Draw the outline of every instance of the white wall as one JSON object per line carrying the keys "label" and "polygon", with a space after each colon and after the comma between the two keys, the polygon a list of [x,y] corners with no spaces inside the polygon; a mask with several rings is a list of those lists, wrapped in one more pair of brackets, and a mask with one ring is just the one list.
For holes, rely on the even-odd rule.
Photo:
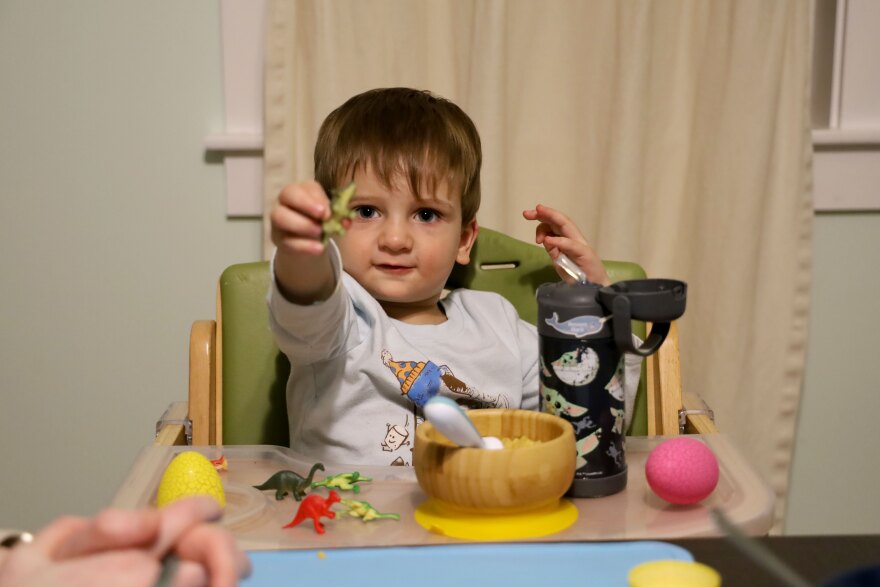
{"label": "white wall", "polygon": [[880,506],[876,505],[880,481],[880,372],[877,367],[880,357],[877,341],[880,323],[880,213],[817,213],[814,230],[814,274],[808,356],[791,480],[790,499],[786,527],[786,534],[813,534],[880,533]]}
{"label": "white wall", "polygon": [[[168,402],[185,398],[187,382],[187,336],[192,319],[213,317],[215,280],[225,265],[259,257],[260,223],[225,219],[222,165],[204,159],[202,137],[222,129],[218,6],[213,0],[139,2],[6,0],[0,6],[0,526],[34,528],[61,513],[92,513],[107,503],[141,447],[150,441],[154,422]],[[814,291],[809,358],[794,465],[787,531],[791,533],[880,532],[880,508],[872,506],[880,479],[876,455],[880,442],[875,422],[880,414],[874,338],[880,330],[878,267],[880,263],[880,215],[876,214],[822,214],[816,217]]]}
{"label": "white wall", "polygon": [[204,160],[203,136],[223,129],[218,9],[215,0],[164,0],[155,2],[6,0],[0,4],[0,527],[35,528],[61,513],[90,513],[107,504],[140,448],[151,440],[154,423],[170,401],[186,399],[188,334],[192,319],[214,317],[214,287],[221,269],[234,262],[255,260],[261,254],[259,221],[230,221],[225,218],[222,164]]}

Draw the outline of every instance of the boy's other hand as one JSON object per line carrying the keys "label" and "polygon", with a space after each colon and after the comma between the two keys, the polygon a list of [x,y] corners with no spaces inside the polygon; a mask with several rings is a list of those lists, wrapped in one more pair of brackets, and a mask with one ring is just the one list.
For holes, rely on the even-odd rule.
{"label": "boy's other hand", "polygon": [[[522,211],[524,219],[537,221],[535,243],[544,246],[553,261],[562,253],[568,256],[580,269],[584,271],[589,281],[603,286],[611,284],[610,279],[600,259],[577,227],[568,216],[561,212],[552,208],[539,204],[534,209]],[[557,266],[557,272],[563,280],[571,282],[572,278],[563,270]]]}
{"label": "boy's other hand", "polygon": [[307,255],[320,255],[325,249],[321,241],[322,231],[322,222],[330,216],[329,199],[320,184],[314,181],[286,185],[280,193],[270,216],[271,237],[280,254]]}

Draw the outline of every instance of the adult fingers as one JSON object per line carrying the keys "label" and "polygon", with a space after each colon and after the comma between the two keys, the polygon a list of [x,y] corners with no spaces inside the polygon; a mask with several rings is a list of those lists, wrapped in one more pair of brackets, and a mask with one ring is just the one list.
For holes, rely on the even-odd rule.
{"label": "adult fingers", "polygon": [[135,511],[113,510],[105,510],[90,520],[80,531],[70,535],[68,539],[58,545],[53,554],[53,558],[60,559],[71,558],[108,550],[144,547],[152,542],[157,536],[159,528],[159,515],[155,510],[146,510]]}
{"label": "adult fingers", "polygon": [[[27,572],[11,577],[12,582],[1,584],[19,587],[52,587],[62,585],[66,587],[150,587],[155,584],[160,568],[158,561],[141,550],[124,550],[98,553],[87,556],[72,558],[59,561],[45,561],[39,566],[33,566]],[[9,579],[4,572],[3,580]]]}
{"label": "adult fingers", "polygon": [[30,545],[19,546],[22,548],[31,548],[42,553],[47,557],[54,558],[57,551],[63,547],[69,540],[75,540],[78,535],[88,531],[88,527],[92,522],[87,518],[72,516],[62,516],[52,522],[36,534],[33,541]]}
{"label": "adult fingers", "polygon": [[178,500],[166,506],[159,511],[160,518],[158,535],[151,549],[152,553],[159,558],[163,557],[174,549],[180,541],[181,537],[191,529],[206,522],[217,521],[222,515],[222,510],[217,502],[213,498],[198,496]]}
{"label": "adult fingers", "polygon": [[251,571],[251,564],[249,558],[236,545],[232,534],[225,529],[215,526],[202,525],[192,529],[177,543],[176,552],[181,560],[200,565],[206,572],[212,587],[230,587],[236,585],[240,579],[249,575]]}
{"label": "adult fingers", "polygon": [[172,582],[169,584],[173,587],[206,587],[210,586],[210,578],[202,565],[194,562],[186,561],[180,561],[174,574]]}

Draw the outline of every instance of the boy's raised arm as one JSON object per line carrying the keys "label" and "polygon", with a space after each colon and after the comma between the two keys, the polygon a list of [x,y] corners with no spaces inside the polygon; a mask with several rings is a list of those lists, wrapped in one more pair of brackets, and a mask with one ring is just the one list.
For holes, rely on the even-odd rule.
{"label": "boy's raised arm", "polygon": [[321,240],[322,232],[322,222],[330,216],[330,201],[319,183],[312,181],[284,186],[270,215],[271,237],[277,248],[274,265],[276,282],[282,294],[291,302],[304,305],[327,299],[335,287],[334,276],[328,252]]}
{"label": "boy's raised arm", "polygon": [[[603,286],[610,285],[611,281],[599,257],[589,244],[586,239],[574,223],[564,213],[549,207],[538,204],[534,209],[522,211],[525,219],[538,221],[535,242],[543,246],[554,261],[562,253],[568,256],[580,269],[584,271],[589,281]],[[568,280],[572,279],[557,265],[556,269],[562,279]]]}

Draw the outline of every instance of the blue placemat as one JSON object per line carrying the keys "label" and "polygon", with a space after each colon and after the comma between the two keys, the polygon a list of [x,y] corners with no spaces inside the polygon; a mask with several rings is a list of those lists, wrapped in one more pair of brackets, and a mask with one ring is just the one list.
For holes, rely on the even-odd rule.
{"label": "blue placemat", "polygon": [[692,554],[678,546],[658,541],[638,541],[634,542],[582,543],[484,544],[285,551],[262,551],[249,553],[253,564],[253,575],[241,585],[248,587],[264,587],[284,585],[346,585],[387,587],[400,584],[413,584],[422,587],[463,587],[467,585],[541,586],[566,585],[614,587],[627,587],[627,573],[635,565],[652,560],[693,560]]}

